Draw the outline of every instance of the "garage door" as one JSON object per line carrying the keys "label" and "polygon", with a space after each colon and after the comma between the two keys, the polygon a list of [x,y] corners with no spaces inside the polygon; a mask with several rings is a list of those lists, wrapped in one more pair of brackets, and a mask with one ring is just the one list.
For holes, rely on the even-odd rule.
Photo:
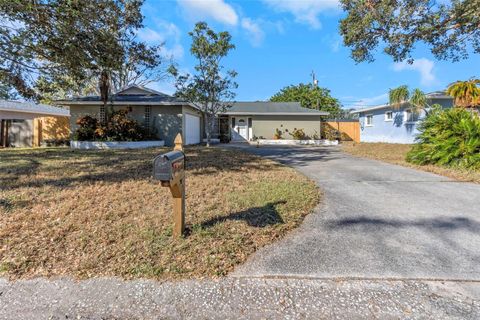
{"label": "garage door", "polygon": [[196,144],[200,143],[200,117],[194,115],[186,114],[185,115],[185,144]]}

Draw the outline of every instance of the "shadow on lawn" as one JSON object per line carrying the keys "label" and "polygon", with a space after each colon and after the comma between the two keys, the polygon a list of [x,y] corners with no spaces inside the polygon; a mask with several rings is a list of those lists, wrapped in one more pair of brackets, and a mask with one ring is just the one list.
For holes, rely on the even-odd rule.
{"label": "shadow on lawn", "polygon": [[[0,190],[13,189],[24,187],[35,187],[50,186],[66,188],[81,183],[88,183],[97,181],[112,182],[120,182],[130,180],[147,180],[152,178],[152,163],[154,156],[160,153],[167,152],[170,148],[133,150],[75,150],[63,148],[61,149],[48,149],[10,150],[1,152],[0,175]],[[193,147],[186,147],[186,165],[187,175],[207,175],[219,172],[235,172],[251,170],[270,170],[280,165],[272,162],[268,163],[263,162],[258,158],[245,153],[234,150],[224,150],[215,148]]]}
{"label": "shadow on lawn", "polygon": [[287,203],[285,201],[278,201],[269,203],[264,206],[260,207],[255,207],[245,210],[237,212],[224,216],[216,217],[203,222],[200,226],[204,228],[214,227],[216,224],[224,222],[228,220],[241,221],[246,221],[249,226],[261,228],[272,225],[280,224],[284,223],[283,219],[277,211],[276,206]]}

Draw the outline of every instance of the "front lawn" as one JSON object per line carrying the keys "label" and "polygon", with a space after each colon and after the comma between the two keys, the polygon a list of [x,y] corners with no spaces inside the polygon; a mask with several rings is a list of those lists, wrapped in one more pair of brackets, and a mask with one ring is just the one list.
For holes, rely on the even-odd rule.
{"label": "front lawn", "polygon": [[372,143],[342,143],[342,150],[355,156],[373,159],[395,164],[409,167],[449,177],[460,181],[464,181],[480,183],[480,171],[451,168],[432,165],[416,165],[406,162],[406,155],[411,149],[413,145],[407,144]]}
{"label": "front lawn", "polygon": [[176,240],[172,238],[171,197],[169,191],[151,178],[153,156],[168,149],[83,151],[57,148],[51,149],[0,150],[0,274],[14,278],[41,276],[68,275],[81,278],[99,276],[120,276],[126,278],[142,277],[160,279],[221,276],[226,274],[260,247],[277,240],[297,226],[319,201],[319,191],[313,182],[291,169],[270,161],[236,151],[200,148],[187,148],[187,237]]}

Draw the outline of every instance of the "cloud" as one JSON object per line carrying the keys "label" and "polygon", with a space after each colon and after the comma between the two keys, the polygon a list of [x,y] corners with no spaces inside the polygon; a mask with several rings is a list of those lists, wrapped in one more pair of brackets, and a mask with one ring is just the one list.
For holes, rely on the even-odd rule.
{"label": "cloud", "polygon": [[159,43],[165,41],[165,39],[163,35],[162,35],[158,32],[150,28],[144,28],[139,30],[138,29],[137,35],[139,38],[141,40],[148,43]]}
{"label": "cloud", "polygon": [[339,51],[340,47],[342,44],[342,38],[340,37],[336,37],[330,44],[331,51],[335,53]]}
{"label": "cloud", "polygon": [[393,66],[393,70],[398,72],[406,70],[419,72],[420,76],[420,81],[422,85],[429,86],[435,83],[437,79],[436,78],[433,72],[434,66],[434,62],[426,58],[417,59],[411,64],[405,61],[396,63]]}
{"label": "cloud", "polygon": [[239,18],[236,12],[231,5],[224,2],[224,0],[177,0],[178,3],[187,14],[188,16],[197,21],[202,19],[211,18],[221,23],[228,25],[235,26],[238,24]]}
{"label": "cloud", "polygon": [[162,20],[156,19],[154,27],[150,28],[149,27],[141,29],[136,33],[139,39],[148,43],[148,44],[155,45],[165,43],[162,49],[162,53],[167,57],[170,57],[176,59],[181,59],[184,54],[184,47],[180,44],[181,32],[178,27],[174,24],[170,22]]}
{"label": "cloud", "polygon": [[308,24],[310,26],[315,29],[321,28],[321,23],[318,17],[320,13],[330,10],[335,10],[339,9],[339,0],[262,0],[272,8],[280,12],[288,12],[292,14],[295,18],[297,22]]}
{"label": "cloud", "polygon": [[249,18],[242,18],[241,23],[242,28],[246,30],[250,41],[253,46],[260,46],[263,41],[265,37],[265,33],[264,32],[258,23]]}

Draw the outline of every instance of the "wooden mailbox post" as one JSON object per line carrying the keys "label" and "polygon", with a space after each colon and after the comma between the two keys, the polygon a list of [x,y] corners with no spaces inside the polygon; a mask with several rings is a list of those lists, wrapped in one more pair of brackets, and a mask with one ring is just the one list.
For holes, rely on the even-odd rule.
{"label": "wooden mailbox post", "polygon": [[169,187],[173,198],[173,220],[174,224],[173,233],[173,237],[180,237],[183,235],[185,228],[185,156],[183,152],[183,140],[180,132],[176,137],[174,142],[175,146],[174,150],[165,154],[157,155],[154,159],[154,178],[161,181],[161,185],[164,187]]}

